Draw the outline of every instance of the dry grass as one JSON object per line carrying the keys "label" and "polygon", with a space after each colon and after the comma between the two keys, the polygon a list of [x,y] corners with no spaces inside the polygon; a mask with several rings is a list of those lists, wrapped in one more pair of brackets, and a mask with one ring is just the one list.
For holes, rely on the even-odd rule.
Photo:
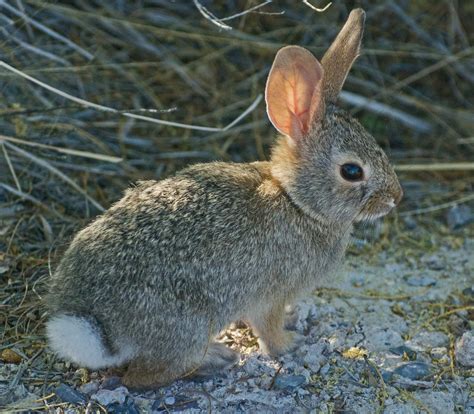
{"label": "dry grass", "polygon": [[[321,57],[349,9],[338,1],[321,13],[308,6],[324,8],[325,2],[228,1],[224,2],[114,1],[69,1],[20,0],[0,2],[0,319],[2,323],[0,350],[15,347],[27,367],[43,354],[41,295],[47,285],[47,276],[73,232],[120,197],[123,190],[137,179],[164,177],[192,162],[217,160],[247,161],[266,158],[274,133],[267,119],[261,96],[268,71],[277,48],[287,44],[302,44]],[[340,101],[374,134],[398,166],[404,182],[425,182],[400,210],[402,215],[420,212],[421,236],[413,236],[395,219],[396,236],[402,243],[409,239],[423,249],[433,228],[446,233],[446,228],[432,221],[459,200],[472,203],[474,141],[472,135],[474,128],[474,55],[472,26],[474,6],[473,2],[406,2],[407,7],[391,0],[357,1],[368,13],[363,55],[357,60]],[[47,357],[37,377],[52,380],[56,374]]]}

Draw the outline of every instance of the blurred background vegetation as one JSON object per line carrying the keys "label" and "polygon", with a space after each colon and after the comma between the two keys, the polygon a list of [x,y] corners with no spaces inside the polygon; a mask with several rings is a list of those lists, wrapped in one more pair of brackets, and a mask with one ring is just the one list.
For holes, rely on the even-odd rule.
{"label": "blurred background vegetation", "polygon": [[[266,116],[262,95],[267,75],[277,49],[292,43],[308,47],[319,59],[335,37],[352,7],[363,7],[367,13],[363,51],[348,78],[340,103],[360,120],[384,148],[397,166],[407,197],[393,219],[397,231],[412,232],[405,242],[421,231],[428,241],[434,231],[447,233],[459,227],[472,234],[472,227],[464,227],[472,220],[474,131],[474,56],[473,41],[474,1],[383,0],[336,1],[324,12],[312,9],[327,6],[325,2],[242,0],[215,1],[115,0],[72,0],[66,1],[0,0],[0,298],[2,305],[0,316],[6,327],[3,335],[35,335],[40,324],[38,286],[45,286],[49,271],[74,232],[120,197],[124,189],[139,179],[160,179],[191,163],[218,160],[247,161],[267,159],[275,134]],[[189,126],[166,125],[161,120]]]}

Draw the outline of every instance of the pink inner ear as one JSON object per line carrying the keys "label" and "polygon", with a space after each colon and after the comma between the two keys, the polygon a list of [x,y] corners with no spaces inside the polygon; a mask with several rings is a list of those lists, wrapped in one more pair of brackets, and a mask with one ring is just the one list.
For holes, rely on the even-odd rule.
{"label": "pink inner ear", "polygon": [[300,47],[292,46],[284,48],[278,52],[267,82],[266,94],[267,110],[270,120],[278,131],[296,140],[306,135],[322,112],[323,104],[321,97],[320,88],[323,72],[322,67],[310,52]]}

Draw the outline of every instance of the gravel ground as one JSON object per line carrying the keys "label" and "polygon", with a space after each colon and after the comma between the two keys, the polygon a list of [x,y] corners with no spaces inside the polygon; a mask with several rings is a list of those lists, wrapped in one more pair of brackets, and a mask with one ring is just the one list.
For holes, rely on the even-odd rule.
{"label": "gravel ground", "polygon": [[121,386],[119,378],[105,372],[88,372],[57,360],[47,351],[26,360],[13,350],[9,363],[0,364],[0,404],[6,412],[36,410],[75,412],[86,409],[111,413],[166,412],[198,413],[203,412],[236,413],[240,412],[279,413],[309,412],[384,413],[474,413],[474,325],[472,321],[474,298],[474,239],[455,238],[448,242],[434,243],[428,252],[410,247],[410,239],[405,240],[406,250],[391,246],[377,252],[363,252],[364,243],[355,243],[362,251],[348,256],[342,276],[300,303],[288,313],[288,327],[305,335],[305,341],[296,352],[276,360],[259,354],[255,338],[243,324],[234,326],[222,335],[222,340],[242,352],[241,360],[235,367],[215,378],[198,382],[182,380],[153,392],[133,393]]}

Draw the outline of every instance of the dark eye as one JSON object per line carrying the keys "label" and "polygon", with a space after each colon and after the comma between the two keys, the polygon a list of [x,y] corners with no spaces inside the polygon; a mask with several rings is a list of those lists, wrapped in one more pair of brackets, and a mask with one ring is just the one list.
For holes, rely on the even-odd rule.
{"label": "dark eye", "polygon": [[359,165],[352,163],[347,163],[342,165],[340,169],[340,173],[343,178],[348,181],[359,181],[364,178],[363,177],[363,169]]}

